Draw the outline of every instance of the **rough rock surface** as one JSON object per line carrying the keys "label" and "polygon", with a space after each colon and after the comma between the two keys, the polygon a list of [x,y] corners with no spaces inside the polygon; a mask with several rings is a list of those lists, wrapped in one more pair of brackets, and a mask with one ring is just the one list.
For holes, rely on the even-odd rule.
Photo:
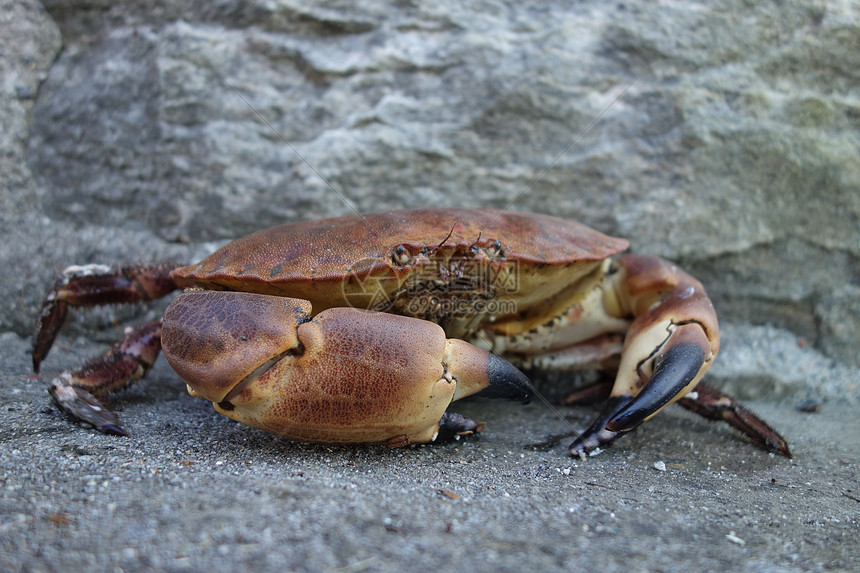
{"label": "rough rock surface", "polygon": [[[860,11],[855,1],[657,2],[305,2],[282,0],[198,2],[9,0],[0,12],[0,136],[0,390],[5,409],[0,488],[0,568],[14,570],[97,568],[198,570],[251,564],[261,568],[383,570],[405,559],[428,571],[462,563],[505,570],[580,564],[586,569],[700,570],[811,571],[860,567],[856,533],[860,335]],[[25,344],[46,286],[68,263],[186,261],[200,257],[225,240],[273,223],[354,212],[429,205],[507,207],[566,216],[631,240],[632,250],[675,259],[705,283],[724,324],[724,348],[710,377],[744,398],[760,401],[761,411],[788,434],[799,456],[791,463],[764,455],[722,429],[669,413],[573,473],[561,448],[539,453],[517,448],[545,437],[559,418],[536,406],[476,408],[497,432],[477,442],[395,452],[291,445],[220,419],[186,395],[162,361],[148,393],[134,389],[118,402],[138,437],[122,442],[89,434],[47,410],[43,384],[29,380]],[[108,308],[75,317],[45,367],[49,375],[116,339],[126,321],[155,317],[159,310]],[[821,416],[794,411],[795,401],[808,398],[829,413]],[[574,425],[583,428],[593,413],[576,409]]]}
{"label": "rough rock surface", "polygon": [[[857,5],[840,2],[751,3],[730,1],[685,4],[529,2],[510,5],[436,2],[431,4],[266,2],[173,3],[167,2],[47,3],[63,34],[64,48],[40,88],[37,75],[9,86],[12,104],[33,108],[11,133],[29,143],[16,168],[19,174],[29,168],[36,180],[11,194],[45,218],[35,226],[73,226],[81,241],[38,253],[35,284],[44,284],[63,264],[96,258],[114,262],[190,253],[164,244],[223,240],[281,221],[390,208],[430,205],[511,207],[576,218],[604,231],[630,238],[633,250],[670,257],[688,266],[708,286],[723,319],[786,327],[833,357],[860,366],[860,156],[857,52],[860,46]],[[17,282],[3,280],[4,299],[18,302],[0,325],[26,334],[40,289],[28,289],[21,299]],[[32,58],[40,71],[57,51],[56,31]],[[99,245],[97,229],[122,230],[115,246]],[[21,250],[9,262],[33,266],[34,253]]]}

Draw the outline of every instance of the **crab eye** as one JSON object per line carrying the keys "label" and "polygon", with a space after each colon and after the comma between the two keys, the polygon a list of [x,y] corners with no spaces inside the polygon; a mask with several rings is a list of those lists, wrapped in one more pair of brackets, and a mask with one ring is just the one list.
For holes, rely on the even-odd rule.
{"label": "crab eye", "polygon": [[505,252],[503,247],[500,241],[497,239],[488,247],[487,251],[488,255],[492,258],[501,258],[505,256]]}
{"label": "crab eye", "polygon": [[394,263],[399,266],[405,266],[410,262],[412,258],[410,253],[406,247],[402,244],[395,247],[392,252],[391,258]]}

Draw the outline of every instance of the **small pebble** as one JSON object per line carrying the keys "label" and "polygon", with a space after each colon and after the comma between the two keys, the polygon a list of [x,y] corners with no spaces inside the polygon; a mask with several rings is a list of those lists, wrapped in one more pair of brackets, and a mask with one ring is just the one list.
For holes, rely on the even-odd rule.
{"label": "small pebble", "polygon": [[654,463],[653,466],[656,470],[662,471],[666,472],[666,465],[664,461],[661,460]]}
{"label": "small pebble", "polygon": [[823,401],[818,398],[810,398],[802,401],[796,404],[795,407],[798,411],[809,413],[817,413],[821,411],[823,405]]}

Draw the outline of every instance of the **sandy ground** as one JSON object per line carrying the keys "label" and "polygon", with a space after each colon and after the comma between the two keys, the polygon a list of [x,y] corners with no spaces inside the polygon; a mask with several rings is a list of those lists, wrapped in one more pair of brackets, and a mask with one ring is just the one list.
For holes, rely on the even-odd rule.
{"label": "sandy ground", "polygon": [[80,357],[105,348],[63,337],[44,366],[45,380],[30,376],[28,342],[11,333],[0,336],[0,395],[4,404],[0,481],[0,569],[20,571],[132,571],[157,569],[175,571],[389,571],[412,570],[515,571],[565,568],[588,571],[848,571],[860,569],[860,427],[856,404],[829,399],[818,414],[803,413],[789,400],[749,404],[788,436],[796,457],[791,460],[761,451],[728,429],[673,407],[600,454],[583,461],[567,456],[567,439],[545,452],[530,446],[553,435],[584,429],[594,414],[592,408],[552,408],[538,400],[526,406],[490,401],[463,402],[459,412],[488,422],[485,433],[473,439],[400,449],[376,447],[333,447],[291,443],[220,417],[206,402],[190,397],[162,359],[145,384],[122,393],[113,403],[132,435],[127,438],[104,436],[72,424],[48,404],[47,377]]}

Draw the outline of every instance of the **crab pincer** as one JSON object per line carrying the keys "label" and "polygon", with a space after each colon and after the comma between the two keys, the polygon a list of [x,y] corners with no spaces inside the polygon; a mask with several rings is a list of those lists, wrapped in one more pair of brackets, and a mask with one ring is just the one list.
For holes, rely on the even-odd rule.
{"label": "crab pincer", "polygon": [[445,410],[451,402],[470,395],[527,400],[531,391],[528,379],[507,361],[458,339],[447,339],[442,328],[430,322],[389,314],[350,308],[332,308],[312,317],[310,303],[304,300],[237,292],[187,291],[175,299],[165,312],[162,342],[167,361],[187,384],[191,394],[211,401],[217,411],[233,419],[290,439],[331,443],[378,443],[394,446],[434,441],[438,435],[477,431],[479,424]]}
{"label": "crab pincer", "polygon": [[620,434],[633,429],[669,404],[681,398],[698,384],[719,350],[719,330],[715,311],[701,284],[674,265],[656,257],[625,255],[619,257],[604,297],[604,305],[611,313],[634,318],[626,335],[616,378],[607,404],[602,414],[569,448],[571,455],[582,455],[602,445],[610,443]]}

